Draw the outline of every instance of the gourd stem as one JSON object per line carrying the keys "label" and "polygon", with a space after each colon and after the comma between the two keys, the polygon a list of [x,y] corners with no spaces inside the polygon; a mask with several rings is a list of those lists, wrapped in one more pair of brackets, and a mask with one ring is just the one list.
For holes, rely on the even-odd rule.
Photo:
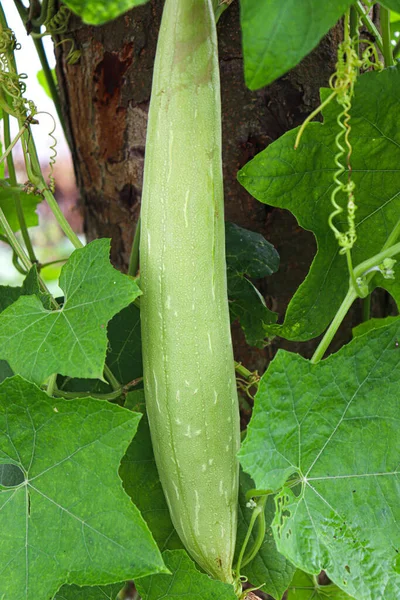
{"label": "gourd stem", "polygon": [[[258,518],[262,518],[261,515],[264,515],[264,509],[267,496],[263,496],[258,500],[257,505],[253,510],[247,532],[241,548],[235,569],[236,577],[240,579],[240,574],[241,568],[250,562],[258,551],[261,545],[259,542],[259,538],[261,534],[263,524],[262,522],[252,549],[246,557],[244,557],[246,549],[252,533],[255,524]],[[265,534],[265,517],[264,519],[264,529],[262,539],[263,541]],[[257,546],[256,553],[254,551]]]}
{"label": "gourd stem", "polygon": [[381,5],[380,8],[380,16],[381,26],[383,45],[383,55],[384,59],[385,67],[389,67],[394,65],[394,61],[393,57],[391,41],[390,22],[390,10]]}
{"label": "gourd stem", "polygon": [[262,509],[257,520],[258,524],[257,533],[253,546],[250,551],[242,560],[241,567],[244,567],[252,561],[258,553],[263,543],[265,536],[266,529],[265,512],[264,513],[265,506],[268,496],[264,496],[259,499],[259,504]]}
{"label": "gourd stem", "polygon": [[360,264],[354,269],[354,273],[356,277],[360,277],[372,268],[382,263],[386,258],[390,258],[400,253],[400,242],[399,242],[383,250],[369,259]]}

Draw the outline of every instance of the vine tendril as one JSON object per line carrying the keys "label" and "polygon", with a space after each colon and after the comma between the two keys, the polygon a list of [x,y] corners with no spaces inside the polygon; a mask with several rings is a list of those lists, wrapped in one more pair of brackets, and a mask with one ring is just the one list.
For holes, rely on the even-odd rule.
{"label": "vine tendril", "polygon": [[[46,29],[44,33],[31,33],[32,37],[41,38],[49,35],[51,36],[65,34],[68,30],[68,26],[71,12],[64,4],[55,12],[54,2],[50,2],[48,10],[48,14],[43,24]],[[66,58],[67,63],[72,65],[77,63],[81,55],[81,51],[76,48],[75,41],[71,38],[66,38],[55,44],[55,47],[68,42],[72,45],[71,46]]]}
{"label": "vine tendril", "polygon": [[[317,115],[335,98],[340,108],[336,120],[338,131],[335,138],[336,153],[334,159],[336,167],[333,177],[334,186],[330,198],[333,209],[328,218],[329,227],[333,232],[340,248],[340,254],[347,254],[350,275],[353,276],[352,263],[350,253],[357,239],[356,223],[355,216],[357,208],[355,197],[355,191],[356,185],[352,178],[352,170],[351,159],[353,150],[350,138],[351,134],[351,111],[354,88],[360,69],[383,69],[374,43],[357,37],[351,38],[349,34],[349,11],[345,17],[345,30],[344,41],[339,44],[337,57],[336,70],[330,78],[329,83],[331,93],[320,105],[304,122],[298,132],[295,143],[296,150],[307,124]],[[345,231],[340,230],[337,224],[337,219],[345,210],[339,199],[344,196],[347,200],[346,204],[347,214],[346,220],[347,224]],[[362,52],[358,52],[360,44],[367,44]],[[347,178],[342,177],[347,171]]]}

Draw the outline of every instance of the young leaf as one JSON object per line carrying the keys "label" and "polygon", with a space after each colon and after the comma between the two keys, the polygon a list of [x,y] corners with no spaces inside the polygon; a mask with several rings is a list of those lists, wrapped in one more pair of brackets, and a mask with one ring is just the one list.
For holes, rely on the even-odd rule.
{"label": "young leaf", "polygon": [[279,255],[275,249],[262,235],[245,229],[231,223],[225,222],[227,274],[228,284],[228,294],[230,305],[230,314],[232,320],[238,319],[245,334],[247,343],[254,346],[263,347],[265,343],[266,332],[269,324],[276,322],[277,315],[266,306],[264,298],[250,280],[245,277],[245,274],[253,278],[260,278],[273,274],[279,268]]}
{"label": "young leaf", "polygon": [[[336,149],[335,138],[339,130],[337,123],[337,104],[333,101],[324,112],[324,123],[312,123],[306,128],[298,150],[293,150],[297,129],[287,133],[250,161],[238,174],[239,180],[257,199],[270,205],[289,209],[303,228],[314,232],[319,249],[307,277],[289,304],[284,324],[269,326],[269,332],[293,340],[306,340],[317,336],[325,329],[337,311],[347,291],[349,279],[345,257],[339,254],[338,244],[328,225],[328,218],[332,210],[330,195],[333,188]],[[397,104],[400,91],[400,67],[395,67],[379,73],[371,72],[360,77],[356,85],[351,113],[352,177],[356,185],[355,198],[358,208],[356,213],[357,241],[353,251],[353,260],[355,265],[379,252],[399,218],[400,204],[398,166],[400,159],[400,130],[397,125]],[[374,284],[385,288],[400,302],[400,278],[391,282],[379,275],[374,278]],[[346,227],[344,212],[341,226]]]}
{"label": "young leaf", "polygon": [[320,40],[345,12],[348,7],[352,4],[353,0],[336,0],[332,2],[323,2],[319,0],[270,0],[264,3],[257,0],[241,0],[241,21],[246,85],[251,89],[255,90],[271,83],[295,66],[317,45]]}
{"label": "young leaf", "polygon": [[136,586],[143,600],[180,600],[185,597],[191,600],[231,600],[238,600],[232,586],[212,579],[207,575],[200,572],[184,550],[174,550],[172,551],[165,551],[162,556],[166,565],[171,572],[171,575],[161,575],[145,577],[136,581]]}
{"label": "young leaf", "polygon": [[0,464],[14,465],[21,470],[21,483],[10,487],[0,486],[0,539],[2,571],[0,581],[0,597],[17,598],[22,596],[28,600],[52,597],[63,583],[74,583],[80,585],[107,584],[156,572],[165,572],[161,556],[142,517],[123,490],[117,472],[120,460],[135,432],[140,416],[107,402],[87,398],[68,401],[52,398],[19,376],[4,381],[0,387]]}
{"label": "young leaf", "polygon": [[301,571],[302,570],[297,570],[289,587],[287,596],[287,600],[351,600],[351,597],[339,588],[333,584],[321,586],[317,582],[315,577]]}
{"label": "young leaf", "polygon": [[366,600],[380,600],[397,597],[400,584],[400,541],[399,468],[400,462],[398,393],[400,380],[400,350],[397,343],[400,333],[400,321],[374,331],[357,338],[334,355],[315,365],[295,354],[279,351],[260,383],[253,415],[245,442],[240,452],[241,465],[254,478],[257,488],[279,490],[276,500],[276,515],[272,526],[279,551],[304,571],[317,574],[324,569],[331,580],[352,596]]}
{"label": "young leaf", "polygon": [[61,272],[60,285],[65,295],[64,305],[59,310],[47,311],[36,296],[23,296],[0,314],[0,357],[8,361],[13,371],[40,385],[53,372],[74,377],[102,378],[107,346],[107,322],[119,311],[134,300],[141,293],[134,280],[118,272],[109,264],[109,240],[101,239],[92,242],[85,247],[74,251]]}
{"label": "young leaf", "polygon": [[[36,75],[38,83],[39,83],[49,98],[53,99],[47,80],[43,69],[40,69],[37,73]],[[54,80],[55,85],[57,85],[57,77],[55,68],[54,68],[50,70],[51,76]]]}
{"label": "young leaf", "polygon": [[100,2],[97,0],[64,0],[64,3],[75,13],[81,17],[84,23],[95,25],[100,25],[114,19],[125,12],[136,6],[146,3],[149,0],[107,0],[107,2]]}
{"label": "young leaf", "polygon": [[172,523],[155,462],[147,417],[145,410],[144,390],[139,390],[128,393],[124,407],[144,414],[139,424],[137,433],[121,462],[120,473],[124,488],[141,512],[161,550],[184,548]]}
{"label": "young leaf", "polygon": [[[282,554],[278,552],[275,541],[273,537],[271,526],[275,511],[274,501],[271,495],[267,501],[265,508],[265,518],[267,526],[263,543],[257,555],[248,565],[241,569],[241,574],[246,576],[253,586],[257,586],[276,600],[280,600],[292,579],[295,568]],[[247,506],[246,492],[255,487],[250,477],[241,470],[240,478],[239,501],[238,528],[237,550],[236,559],[241,547],[248,529],[251,517],[252,509]],[[255,534],[253,531],[247,549],[248,551],[254,542],[255,538]]]}

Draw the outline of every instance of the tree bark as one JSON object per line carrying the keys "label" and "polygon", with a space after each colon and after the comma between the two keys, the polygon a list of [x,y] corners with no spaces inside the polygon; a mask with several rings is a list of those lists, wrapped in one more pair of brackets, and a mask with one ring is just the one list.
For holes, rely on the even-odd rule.
{"label": "tree bark", "polygon": [[[84,215],[84,227],[88,240],[100,237],[112,237],[112,262],[123,270],[127,269],[132,238],[140,208],[147,114],[151,88],[152,70],[163,1],[153,0],[147,4],[134,9],[111,23],[97,28],[84,25],[78,18],[71,18],[68,37],[73,37],[82,54],[77,65],[66,65],[67,44],[57,47],[57,70],[63,107]],[[222,16],[218,26],[223,122],[223,151],[226,218],[241,226],[261,233],[275,245],[281,257],[281,267],[278,273],[260,283],[260,289],[269,304],[282,316],[291,297],[306,275],[316,249],[314,235],[299,228],[290,212],[265,206],[252,198],[236,180],[236,171],[256,154],[288,130],[298,125],[319,102],[319,88],[326,85],[335,67],[339,28],[334,28],[318,47],[296,69],[262,90],[251,92],[244,84],[238,2],[234,2]],[[233,326],[236,359],[262,372],[275,350],[275,343],[263,350],[247,347],[239,326]],[[279,345],[309,356],[317,341],[295,344],[279,340]]]}

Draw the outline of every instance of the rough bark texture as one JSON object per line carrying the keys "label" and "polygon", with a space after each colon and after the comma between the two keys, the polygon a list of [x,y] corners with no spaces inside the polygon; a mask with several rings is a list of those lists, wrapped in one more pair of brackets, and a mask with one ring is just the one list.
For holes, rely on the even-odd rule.
{"label": "rough bark texture", "polygon": [[[152,69],[163,1],[152,0],[149,4],[137,8],[111,23],[98,28],[84,26],[78,18],[71,19],[71,34],[82,53],[79,63],[70,67],[65,61],[67,48],[63,45],[58,47],[58,71],[64,111],[72,148],[77,180],[84,212],[85,228],[88,239],[104,236],[112,237],[112,260],[120,268],[127,269],[134,227],[139,213],[144,155],[147,113],[151,87]],[[268,144],[299,123],[318,104],[319,88],[326,85],[335,65],[339,28],[332,30],[315,51],[290,73],[264,89],[254,92],[248,90],[244,85],[238,2],[234,2],[223,15],[218,26],[219,33],[223,117],[224,162],[226,218],[246,228],[260,232],[275,245],[281,257],[281,269],[276,275],[260,283],[260,288],[268,303],[283,316],[289,300],[305,276],[316,250],[313,234],[300,229],[295,220],[287,211],[272,209],[254,200],[236,181],[237,170]],[[235,356],[247,365],[262,371],[275,351],[276,343],[263,350],[248,348],[238,325],[234,327]],[[294,345],[280,340],[276,344],[309,356],[317,341]]]}

